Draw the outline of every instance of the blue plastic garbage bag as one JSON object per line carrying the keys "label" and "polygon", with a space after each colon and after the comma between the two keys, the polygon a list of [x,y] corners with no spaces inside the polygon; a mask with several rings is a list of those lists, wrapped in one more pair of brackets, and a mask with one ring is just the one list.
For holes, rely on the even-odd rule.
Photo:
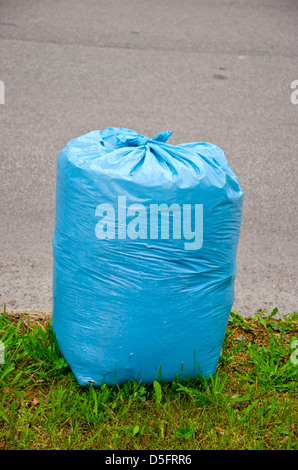
{"label": "blue plastic garbage bag", "polygon": [[166,143],[172,132],[164,132],[151,139],[124,128],[109,128],[102,131],[93,131],[69,142],[57,157],[56,213],[55,230],[53,240],[53,302],[52,325],[61,351],[80,384],[122,383],[129,379],[149,383],[156,379],[173,380],[177,374],[186,378],[213,375],[216,370],[229,316],[234,300],[234,283],[236,272],[236,257],[242,214],[243,192],[221,149],[209,143],[188,143],[177,145]]}

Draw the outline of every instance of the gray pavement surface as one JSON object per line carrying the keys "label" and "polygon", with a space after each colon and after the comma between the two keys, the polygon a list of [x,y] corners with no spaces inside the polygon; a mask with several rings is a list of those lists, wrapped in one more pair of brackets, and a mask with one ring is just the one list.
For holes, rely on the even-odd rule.
{"label": "gray pavement surface", "polygon": [[8,309],[50,312],[52,304],[52,238],[54,229],[56,156],[69,140],[92,130],[115,126],[130,128],[150,137],[164,130],[174,130],[170,142],[208,141],[222,147],[245,192],[243,219],[238,255],[235,309],[245,316],[252,316],[259,308],[270,312],[276,305],[282,314],[297,311],[297,203],[298,106],[291,102],[291,82],[298,79],[298,2],[294,0],[64,0],[0,0],[0,78],[5,84],[5,104],[0,104],[0,209],[1,285],[0,308],[6,303]]}

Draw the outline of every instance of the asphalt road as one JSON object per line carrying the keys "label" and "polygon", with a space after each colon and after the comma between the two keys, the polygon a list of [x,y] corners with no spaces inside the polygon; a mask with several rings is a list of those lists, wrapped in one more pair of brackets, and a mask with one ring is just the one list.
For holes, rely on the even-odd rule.
{"label": "asphalt road", "polygon": [[276,305],[282,314],[297,311],[297,191],[298,105],[291,102],[291,83],[298,78],[298,2],[293,0],[97,0],[0,0],[0,79],[5,84],[5,104],[0,104],[0,208],[1,286],[0,308],[6,302],[8,309],[51,311],[52,265],[52,238],[54,229],[56,156],[69,140],[92,130],[113,126],[130,128],[150,137],[164,130],[174,130],[170,142],[208,141],[222,147],[245,193],[243,220],[238,255],[235,310],[246,316],[252,316],[259,308],[270,312]]}

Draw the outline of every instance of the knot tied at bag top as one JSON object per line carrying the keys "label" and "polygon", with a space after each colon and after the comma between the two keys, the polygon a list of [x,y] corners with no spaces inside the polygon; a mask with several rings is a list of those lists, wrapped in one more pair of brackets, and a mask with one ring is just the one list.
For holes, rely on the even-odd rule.
{"label": "knot tied at bag top", "polygon": [[116,149],[124,147],[138,147],[147,145],[151,143],[165,142],[169,139],[172,134],[172,131],[168,131],[162,132],[157,135],[152,139],[137,133],[128,129],[120,128],[108,128],[103,131],[101,135],[102,143],[106,148],[112,149]]}

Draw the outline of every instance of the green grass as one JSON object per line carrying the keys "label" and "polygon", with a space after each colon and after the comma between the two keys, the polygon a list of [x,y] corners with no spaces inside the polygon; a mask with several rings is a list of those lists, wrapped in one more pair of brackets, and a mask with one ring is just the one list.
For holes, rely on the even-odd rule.
{"label": "green grass", "polygon": [[298,348],[298,343],[293,343],[298,337],[298,313],[276,319],[276,308],[269,317],[260,311],[251,319],[242,318],[237,312],[231,314],[217,371],[214,377],[208,380],[199,377],[195,380],[182,383],[178,379],[170,383],[154,383],[146,386],[135,382],[128,382],[121,386],[80,387],[60,353],[48,319],[40,319],[34,322],[24,315],[8,314],[4,311],[0,316],[0,340],[5,344],[5,361],[0,366],[0,449],[123,449],[127,450],[230,449],[298,449],[297,428],[297,398],[298,358],[293,347]]}

